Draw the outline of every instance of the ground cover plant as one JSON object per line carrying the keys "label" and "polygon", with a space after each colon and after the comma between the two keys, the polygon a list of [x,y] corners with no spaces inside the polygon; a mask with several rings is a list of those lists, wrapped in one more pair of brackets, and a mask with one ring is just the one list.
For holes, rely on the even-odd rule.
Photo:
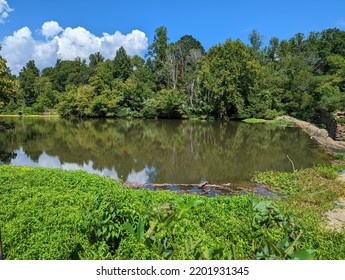
{"label": "ground cover plant", "polygon": [[20,167],[0,165],[0,227],[2,238],[4,259],[345,259],[345,233],[325,229],[323,212],[334,207],[334,202],[339,196],[344,195],[344,184],[336,181],[334,175],[345,167],[341,160],[337,165],[328,167],[319,167],[288,173],[265,172],[257,175],[254,180],[271,186],[280,194],[273,198],[263,198],[251,194],[231,196],[205,197],[193,195],[186,195],[165,191],[134,190],[125,186],[120,182],[79,171],[66,171],[55,169]]}

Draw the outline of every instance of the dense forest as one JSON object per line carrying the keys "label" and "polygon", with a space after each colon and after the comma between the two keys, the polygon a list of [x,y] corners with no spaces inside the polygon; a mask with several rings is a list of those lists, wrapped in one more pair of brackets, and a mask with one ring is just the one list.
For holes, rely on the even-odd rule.
{"label": "dense forest", "polygon": [[288,40],[281,40],[276,37],[270,38],[268,46],[263,45],[263,36],[255,29],[249,35],[249,46],[239,40],[228,39],[225,43],[215,45],[206,51],[200,42],[189,35],[182,36],[177,42],[170,42],[167,27],[161,26],[156,29],[153,40],[144,59],[138,56],[130,57],[122,46],[112,60],[105,60],[100,52],[91,54],[88,61],[77,58],[72,61],[57,60],[55,66],[46,68],[40,71],[31,59],[16,77],[6,65],[4,58],[0,57],[0,114],[31,114],[57,111],[62,117],[107,117],[160,118],[182,118],[237,119],[254,117],[270,119],[281,114],[287,114],[309,121],[317,122],[322,112],[327,113],[345,109],[345,31],[337,29],[329,29],[319,32],[311,32],[307,37],[300,32]]}

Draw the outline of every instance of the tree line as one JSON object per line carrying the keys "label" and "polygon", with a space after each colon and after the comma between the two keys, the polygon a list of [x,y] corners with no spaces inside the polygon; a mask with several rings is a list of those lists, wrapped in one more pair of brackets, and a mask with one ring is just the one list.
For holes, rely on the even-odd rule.
{"label": "tree line", "polygon": [[123,47],[119,48],[113,59],[105,59],[100,52],[91,54],[88,61],[77,58],[72,61],[57,60],[54,66],[39,71],[33,60],[29,61],[17,76],[11,74],[4,58],[0,57],[0,113],[17,113],[21,114],[40,113],[52,110],[57,111],[62,117],[112,117],[151,118],[197,118],[223,119],[262,118],[270,119],[282,114],[286,114],[309,121],[317,121],[322,113],[328,113],[345,109],[345,32],[336,28],[324,30],[320,32],[310,32],[308,36],[298,33],[288,40],[281,40],[276,37],[271,38],[268,45],[264,46],[263,37],[256,29],[250,32],[248,45],[239,40],[230,39],[205,51],[201,43],[190,35],[183,36],[176,42],[170,42],[166,26],[156,28],[153,40],[144,59],[138,56],[129,56]]}

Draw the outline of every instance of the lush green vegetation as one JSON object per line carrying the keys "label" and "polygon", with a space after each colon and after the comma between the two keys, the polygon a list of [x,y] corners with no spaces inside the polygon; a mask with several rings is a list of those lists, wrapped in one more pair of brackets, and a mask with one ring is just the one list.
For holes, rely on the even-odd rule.
{"label": "lush green vegetation", "polygon": [[271,38],[267,46],[263,46],[263,37],[255,29],[249,36],[249,46],[238,40],[229,39],[224,43],[213,46],[206,52],[200,42],[189,35],[182,36],[177,42],[171,42],[168,37],[168,30],[163,26],[156,29],[153,40],[145,59],[138,56],[130,57],[123,48],[119,49],[112,60],[107,60],[99,53],[91,54],[88,62],[77,58],[73,61],[57,60],[55,66],[46,68],[41,71],[37,68],[34,61],[29,61],[16,78],[12,75],[3,58],[0,59],[0,113],[31,114],[54,110],[64,117],[83,117],[212,118],[226,119],[233,118],[256,118],[273,119],[276,115],[287,114],[309,121],[318,121],[321,113],[328,113],[338,110],[345,110],[345,32],[338,29],[329,29],[307,35],[299,33],[288,40],[281,40],[275,37]]}
{"label": "lush green vegetation", "polygon": [[247,123],[263,123],[267,121],[264,119],[250,118],[242,120]]}
{"label": "lush green vegetation", "polygon": [[[85,173],[36,168],[0,166],[0,226],[5,259],[268,259],[294,259],[298,258],[345,259],[345,233],[329,230],[324,227],[324,211],[334,208],[334,201],[344,194],[344,184],[335,180],[339,171],[345,169],[344,163],[333,166],[323,166],[286,173],[267,172],[256,175],[254,180],[273,187],[280,195],[270,199],[249,195],[207,198],[166,192],[137,191],[124,187],[121,183]],[[300,33],[288,40],[271,39],[268,46],[262,46],[262,36],[255,30],[249,36],[250,45],[231,39],[212,47],[206,52],[200,42],[188,34],[176,42],[170,42],[166,27],[158,27],[146,58],[128,56],[122,46],[112,60],[107,60],[99,53],[90,55],[89,62],[77,58],[72,61],[57,60],[55,66],[39,70],[33,61],[29,61],[16,78],[6,65],[6,61],[0,56],[0,113],[26,115],[57,112],[64,117],[94,117],[247,119],[253,123],[260,119],[271,119],[283,113],[309,121],[317,121],[321,114],[345,109],[345,32],[338,29],[330,29],[305,35]],[[0,123],[0,131],[6,131],[6,123]],[[345,156],[338,154],[337,158],[340,162]],[[108,143],[115,137],[111,134]],[[278,124],[288,124],[278,120]]]}
{"label": "lush green vegetation", "polygon": [[293,121],[289,120],[277,119],[273,119],[275,120],[270,120],[269,123],[272,124],[286,126],[295,126],[295,123]]}
{"label": "lush green vegetation", "polygon": [[334,206],[334,202],[339,196],[344,195],[344,184],[334,180],[338,171],[345,168],[344,162],[334,166],[324,166],[288,173],[275,173],[269,172],[258,174],[255,180],[273,186],[281,195],[271,199],[259,197],[251,194],[228,197],[216,197],[210,198],[191,195],[182,195],[171,192],[156,192],[145,190],[134,190],[123,186],[120,182],[79,171],[65,171],[53,169],[0,166],[0,225],[5,259],[297,259],[301,258],[330,259],[345,259],[345,231],[339,232],[326,229],[323,224],[323,213]]}
{"label": "lush green vegetation", "polygon": [[244,119],[241,121],[248,123],[254,124],[259,123],[265,123],[277,125],[288,126],[295,126],[295,123],[293,121],[289,120],[279,119],[269,120],[253,118],[248,118],[250,119]]}

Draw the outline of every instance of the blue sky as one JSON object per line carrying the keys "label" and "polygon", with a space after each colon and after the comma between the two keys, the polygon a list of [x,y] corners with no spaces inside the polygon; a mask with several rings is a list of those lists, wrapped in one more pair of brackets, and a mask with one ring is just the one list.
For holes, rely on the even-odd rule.
{"label": "blue sky", "polygon": [[172,42],[176,42],[180,37],[187,34],[191,35],[201,42],[206,49],[229,38],[235,39],[239,38],[247,44],[249,33],[256,28],[265,38],[266,43],[273,36],[283,39],[288,39],[298,32],[307,34],[311,31],[321,31],[327,28],[336,28],[345,29],[345,0],[311,1],[264,1],[243,0],[229,1],[214,0],[210,1],[189,1],[183,0],[166,1],[148,0],[144,1],[76,0],[61,0],[57,1],[37,0],[0,0],[0,43],[4,46],[0,54],[6,58],[12,71],[17,73],[29,59],[36,59],[40,68],[44,67],[55,62],[56,58],[70,59],[77,54],[83,58],[88,57],[88,53],[99,49],[109,59],[122,44],[130,55],[136,54],[143,55],[151,42],[156,28],[163,25],[168,28],[168,35]]}

